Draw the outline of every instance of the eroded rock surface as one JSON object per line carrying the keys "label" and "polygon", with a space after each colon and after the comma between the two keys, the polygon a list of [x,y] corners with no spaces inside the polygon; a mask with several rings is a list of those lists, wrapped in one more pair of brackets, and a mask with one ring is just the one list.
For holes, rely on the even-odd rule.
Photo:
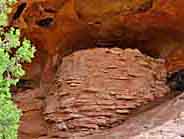
{"label": "eroded rock surface", "polygon": [[183,107],[184,102],[183,95],[180,95],[173,99],[161,104],[159,106],[139,114],[136,116],[131,118],[126,121],[122,125],[103,132],[85,137],[79,138],[77,139],[130,139],[182,139],[183,137],[183,129],[184,131],[183,122]]}
{"label": "eroded rock surface", "polygon": [[47,134],[47,125],[45,121],[44,120],[43,107],[44,109],[44,94],[42,89],[36,88],[31,90],[21,91],[17,92],[15,96],[14,95],[14,100],[21,109],[23,114],[21,120],[19,132],[19,138],[22,139],[34,139]]}
{"label": "eroded rock surface", "polygon": [[[28,0],[26,1],[22,0],[15,7],[12,16],[17,18],[10,18],[10,24],[19,27],[24,35],[32,41],[37,48],[37,52],[36,57],[31,65],[26,66],[28,73],[27,75],[29,79],[33,79],[45,81],[49,81],[53,78],[55,71],[55,67],[59,59],[70,51],[82,48],[99,47],[110,47],[114,46],[139,48],[142,52],[155,57],[161,57],[167,60],[166,66],[168,72],[174,72],[184,68],[183,55],[184,54],[183,41],[184,32],[183,28],[184,24],[184,12],[183,8],[184,4],[183,0],[137,0],[133,1],[125,0],[108,1],[104,0],[60,0],[62,1],[54,0]],[[22,12],[16,16],[16,12],[22,3],[26,3],[26,5]],[[48,74],[47,78],[43,75]]]}
{"label": "eroded rock surface", "polygon": [[166,71],[165,70],[163,61],[150,58],[143,55],[138,51],[129,49],[123,50],[119,48],[106,49],[102,48],[95,48],[97,49],[81,50],[63,58],[63,62],[58,71],[55,84],[50,90],[46,98],[46,102],[47,104],[45,109],[46,119],[52,123],[50,127],[49,133],[62,138],[64,135],[69,136],[84,136],[90,134],[120,125],[124,121],[131,116],[134,112],[152,102],[160,101],[158,100],[167,96],[169,92],[169,90],[165,84]]}
{"label": "eroded rock surface", "polygon": [[[107,138],[112,139],[115,131],[121,138],[124,127],[117,130],[107,131],[111,128],[118,126],[128,118],[136,114],[137,111],[149,106],[152,102],[156,102],[168,95],[169,90],[165,84],[166,78],[166,72],[178,71],[184,67],[183,56],[184,52],[183,41],[184,12],[183,8],[184,4],[183,0],[137,0],[133,1],[123,0],[110,1],[100,0],[21,0],[15,8],[14,16],[18,5],[27,4],[20,14],[17,14],[10,19],[10,24],[17,26],[21,29],[23,35],[30,39],[37,48],[36,56],[32,64],[26,65],[28,79],[35,80],[38,87],[40,80],[50,82],[54,77],[55,80],[48,92],[42,89],[30,90],[16,94],[15,100],[19,106],[23,109],[24,115],[23,114],[20,130],[20,139],[50,139],[79,137],[83,136],[87,139],[86,135],[108,131],[107,136],[92,136],[92,138]],[[166,69],[163,61],[150,58],[143,55],[136,50],[129,49],[125,51],[118,48],[112,49],[90,49],[71,53],[82,48],[107,47],[112,47],[116,46],[126,48],[126,47],[137,48],[149,55],[166,59]],[[59,66],[56,79],[55,76],[57,66]],[[64,62],[60,65],[61,59]]]}
{"label": "eroded rock surface", "polygon": [[153,106],[153,104],[161,103],[169,94],[169,88],[165,85],[166,73],[163,60],[158,60],[145,56],[138,51],[129,49],[123,50],[119,48],[93,48],[95,49],[81,50],[73,53],[63,58],[63,62],[59,68],[54,82],[51,86],[48,92],[38,89],[31,91],[17,93],[15,100],[21,109],[22,108],[24,112],[22,119],[20,130],[20,139],[38,138],[42,136],[46,138],[64,138],[81,137],[105,131],[123,124],[124,121],[141,111],[143,111]]}

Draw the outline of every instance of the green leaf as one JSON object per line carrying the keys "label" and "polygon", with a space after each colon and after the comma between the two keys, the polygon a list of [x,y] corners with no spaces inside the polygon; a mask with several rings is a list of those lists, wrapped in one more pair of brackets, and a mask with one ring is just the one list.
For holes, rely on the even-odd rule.
{"label": "green leaf", "polygon": [[2,13],[0,13],[0,26],[4,26],[7,25],[7,20],[8,18],[6,14]]}
{"label": "green leaf", "polygon": [[36,50],[34,46],[33,48],[30,41],[25,39],[23,42],[21,47],[17,49],[19,50],[16,51],[16,54],[17,58],[23,60],[21,61],[26,62],[30,63],[32,58],[34,57],[34,52],[35,54]]}
{"label": "green leaf", "polygon": [[31,62],[32,59],[36,50],[34,46],[33,48],[29,40],[24,39],[22,43],[20,40],[20,30],[18,29],[10,28],[9,31],[4,32],[4,27],[8,26],[7,25],[8,19],[8,15],[11,11],[11,5],[15,3],[17,1],[15,0],[0,0],[0,139],[17,139],[18,137],[18,131],[19,123],[21,115],[21,112],[12,101],[12,96],[10,91],[10,87],[18,82],[21,77],[25,75],[25,71],[24,71],[22,66],[22,62]]}

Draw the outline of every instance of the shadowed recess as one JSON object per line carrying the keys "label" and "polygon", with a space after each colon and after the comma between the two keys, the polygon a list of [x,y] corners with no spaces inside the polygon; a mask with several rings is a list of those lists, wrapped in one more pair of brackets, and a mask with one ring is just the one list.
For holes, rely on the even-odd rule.
{"label": "shadowed recess", "polygon": [[27,4],[25,3],[23,3],[19,5],[14,15],[13,16],[13,20],[15,20],[20,17],[21,14],[25,8]]}
{"label": "shadowed recess", "polygon": [[42,19],[37,22],[36,24],[42,27],[46,27],[44,28],[50,27],[53,23],[53,18],[49,17]]}
{"label": "shadowed recess", "polygon": [[167,78],[167,83],[170,87],[172,89],[178,91],[184,91],[184,70],[180,70],[176,72],[175,72],[169,76]]}

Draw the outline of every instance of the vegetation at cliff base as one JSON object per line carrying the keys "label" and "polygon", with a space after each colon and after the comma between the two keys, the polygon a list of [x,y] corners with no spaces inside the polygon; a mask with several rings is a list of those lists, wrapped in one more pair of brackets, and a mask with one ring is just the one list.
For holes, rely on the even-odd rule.
{"label": "vegetation at cliff base", "polygon": [[[16,84],[19,80],[25,73],[23,69],[21,64],[25,62],[31,62],[31,60],[34,56],[35,50],[36,49],[32,46],[30,41],[25,39],[22,41],[20,41],[20,30],[12,27],[7,27],[8,23],[8,15],[11,11],[11,5],[15,3],[17,1],[15,0],[0,0],[0,139],[17,139],[18,137],[18,132],[19,122],[21,114],[21,112],[17,107],[12,100],[10,89],[11,86]],[[6,29],[9,28],[8,30]]]}

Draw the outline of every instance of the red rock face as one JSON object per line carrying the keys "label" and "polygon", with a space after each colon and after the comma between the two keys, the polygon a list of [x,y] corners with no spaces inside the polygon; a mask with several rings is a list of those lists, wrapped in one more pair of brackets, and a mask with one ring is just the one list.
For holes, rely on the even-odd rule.
{"label": "red rock face", "polygon": [[107,42],[113,39],[116,41],[120,40],[120,45],[126,45],[126,41],[134,42],[131,47],[136,47],[150,55],[155,56],[159,56],[165,58],[167,61],[166,67],[167,66],[169,73],[183,68],[183,57],[184,51],[183,47],[184,17],[184,11],[182,7],[184,6],[184,2],[181,0],[165,0],[151,1],[138,0],[130,2],[118,0],[120,1],[106,3],[106,1],[101,0],[100,2],[87,0],[84,1],[80,0],[76,0],[77,11],[80,15],[80,19],[86,22],[91,24],[96,30],[95,36],[102,39]]}
{"label": "red rock face", "polygon": [[[162,102],[166,99],[170,92],[168,87],[165,83],[166,77],[166,70],[164,66],[164,61],[160,59],[155,60],[155,59],[145,56],[137,50],[114,48],[110,49],[106,48],[95,48],[93,49],[83,50],[76,52],[64,57],[62,63],[59,67],[54,81],[48,92],[39,88],[17,93],[14,98],[15,101],[22,110],[23,114],[19,131],[19,139],[71,139],[74,137],[79,138],[83,137],[86,139],[96,139],[94,138],[88,137],[88,135],[95,135],[95,133],[100,133],[109,132],[109,129],[122,125],[123,125],[124,121],[135,115],[139,112],[151,108],[154,104],[158,104]],[[121,130],[116,130],[115,132],[117,136],[123,135],[126,133],[122,127]],[[102,138],[106,138],[113,139],[114,132],[109,135],[103,135]],[[126,137],[121,139],[128,139],[127,135]]]}
{"label": "red rock face", "polygon": [[[23,35],[30,39],[37,48],[36,56],[32,64],[25,65],[27,72],[27,79],[32,79],[39,82],[41,80],[46,82],[51,81],[56,71],[56,67],[62,58],[63,64],[60,66],[56,80],[50,89],[49,93],[39,90],[17,95],[15,100],[24,113],[21,124],[20,135],[20,139],[51,138],[68,138],[74,135],[82,136],[89,134],[93,134],[96,130],[100,131],[118,125],[128,118],[133,111],[168,94],[168,89],[165,83],[166,73],[164,67],[164,63],[145,57],[138,52],[133,52],[127,51],[120,54],[120,50],[107,53],[105,49],[100,49],[83,51],[70,55],[74,51],[84,48],[99,47],[112,47],[116,46],[126,48],[124,47],[138,48],[143,52],[154,57],[161,57],[166,59],[167,72],[173,72],[184,68],[184,49],[183,45],[184,23],[184,4],[183,0],[159,0],[155,1],[149,0],[135,0],[131,2],[128,0],[118,0],[114,1],[100,0],[21,0],[14,8],[10,22],[11,25],[18,26],[21,30]],[[26,6],[20,14],[16,13],[20,5],[26,2]],[[114,86],[117,91],[115,96],[109,93]],[[87,69],[83,64],[89,65]],[[38,95],[42,92],[45,94]]]}
{"label": "red rock face", "polygon": [[139,51],[130,49],[122,50],[119,48],[106,49],[108,48],[94,48],[96,49],[81,50],[63,58],[63,62],[58,70],[56,79],[47,95],[46,99],[45,116],[45,120],[50,122],[48,134],[61,138],[80,137],[89,135],[115,127],[121,124],[133,115],[139,110],[148,106],[154,102],[157,102],[162,98],[166,97],[170,92],[164,82],[166,74],[163,60],[155,60],[151,58],[143,56]]}
{"label": "red rock face", "polygon": [[174,0],[176,1],[168,0],[160,0],[153,5],[153,8],[144,13],[134,15],[122,16],[122,22],[126,24],[126,26],[127,26],[141,33],[140,38],[140,39],[147,40],[146,42],[146,46],[144,46],[140,49],[146,49],[151,53],[159,55],[165,58],[167,62],[166,66],[168,70],[168,72],[171,72],[176,71],[184,68],[183,59],[184,50],[183,45],[183,36],[184,28],[183,30],[184,24],[184,11],[182,7],[184,6],[184,2],[181,0]]}
{"label": "red rock face", "polygon": [[[71,51],[82,48],[96,47],[100,46],[105,47],[119,46],[120,47],[135,47],[152,56],[157,56],[165,58],[167,61],[168,72],[173,72],[183,68],[184,64],[183,59],[184,48],[182,47],[183,43],[184,25],[184,12],[183,8],[184,4],[183,0],[160,0],[156,1],[150,0],[137,0],[132,2],[124,0],[110,1],[100,0],[64,0],[60,1],[56,0],[26,0],[27,5],[20,16],[10,21],[10,23],[21,28],[23,35],[27,36],[37,47],[37,55],[32,65],[27,66],[28,73],[30,73],[29,78],[39,78],[39,80],[49,81],[52,77],[54,72],[54,68],[59,58],[60,57],[67,54]],[[20,1],[18,5],[19,5],[25,1]],[[43,77],[48,74],[47,78]],[[14,9],[18,9],[16,5]]]}
{"label": "red rock face", "polygon": [[[16,19],[11,20],[10,23],[21,28],[22,34],[32,41],[34,45],[35,45],[37,49],[37,53],[35,59],[31,65],[26,65],[26,68],[28,75],[24,78],[48,81],[53,78],[53,72],[55,72],[54,68],[59,58],[64,55],[76,48],[87,46],[84,45],[90,46],[92,43],[91,38],[89,35],[87,26],[78,20],[74,10],[73,0],[65,1],[46,1],[42,0],[40,1],[26,1],[27,5],[23,12],[22,12],[21,16]],[[21,2],[17,4],[21,6]],[[15,10],[17,7],[15,5]]]}

